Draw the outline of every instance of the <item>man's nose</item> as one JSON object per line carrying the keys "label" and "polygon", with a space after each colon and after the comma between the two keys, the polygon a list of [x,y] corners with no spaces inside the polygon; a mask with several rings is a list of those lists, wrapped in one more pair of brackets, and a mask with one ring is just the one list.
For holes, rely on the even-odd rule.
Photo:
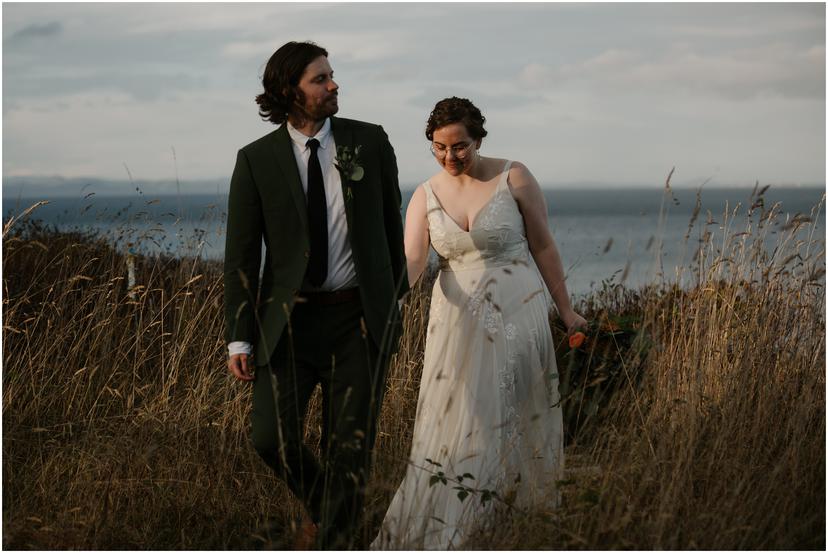
{"label": "man's nose", "polygon": [[334,91],[338,90],[339,86],[333,79],[331,79],[329,87],[328,87],[330,91]]}

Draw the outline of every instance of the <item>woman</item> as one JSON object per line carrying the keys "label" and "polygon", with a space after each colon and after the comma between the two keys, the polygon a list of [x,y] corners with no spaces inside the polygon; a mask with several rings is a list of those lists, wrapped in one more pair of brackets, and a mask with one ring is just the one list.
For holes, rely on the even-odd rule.
{"label": "woman", "polygon": [[438,102],[427,121],[426,136],[441,171],[415,190],[406,212],[405,245],[409,282],[413,285],[426,267],[429,244],[440,254],[440,272],[433,289],[422,378],[407,474],[393,499],[373,548],[416,549],[458,549],[477,524],[485,524],[485,514],[499,505],[528,506],[536,502],[557,503],[556,480],[560,478],[563,462],[562,418],[559,403],[557,371],[548,316],[550,295],[570,333],[587,322],[571,308],[560,257],[548,227],[544,196],[535,178],[522,163],[481,156],[478,151],[486,134],[483,114],[469,100],[452,97]]}

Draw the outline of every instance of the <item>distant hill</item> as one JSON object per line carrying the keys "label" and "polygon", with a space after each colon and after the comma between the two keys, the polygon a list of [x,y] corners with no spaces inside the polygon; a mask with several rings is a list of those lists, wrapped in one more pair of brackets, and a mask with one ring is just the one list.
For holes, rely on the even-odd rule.
{"label": "distant hill", "polygon": [[67,178],[59,176],[29,176],[25,177],[4,177],[2,183],[2,195],[6,200],[18,197],[77,198],[93,193],[97,196],[133,196],[140,194],[151,196],[160,195],[185,195],[226,194],[229,189],[229,177],[192,181],[159,180],[155,181],[141,180],[136,181],[92,178]]}
{"label": "distant hill", "polygon": [[[138,195],[152,196],[201,195],[226,195],[229,190],[230,177],[224,177],[200,180],[181,181],[177,184],[175,180],[137,180],[133,181],[87,177],[68,178],[59,176],[27,176],[23,177],[4,177],[2,181],[2,197],[7,201],[20,197],[49,199],[66,198],[81,198],[92,193],[99,197],[134,197]],[[543,188],[549,190],[592,190],[596,191],[641,189],[654,190],[663,188],[663,182],[654,182],[635,184],[583,181],[559,183],[540,183]],[[704,183],[704,189],[752,189],[755,183],[721,183],[714,181]],[[770,183],[760,182],[760,187],[770,184],[773,189],[786,188],[816,188],[825,189],[825,184],[795,183]],[[673,182],[671,186],[675,189],[698,189],[704,181],[697,179]],[[401,183],[402,192],[412,192],[420,183]]]}

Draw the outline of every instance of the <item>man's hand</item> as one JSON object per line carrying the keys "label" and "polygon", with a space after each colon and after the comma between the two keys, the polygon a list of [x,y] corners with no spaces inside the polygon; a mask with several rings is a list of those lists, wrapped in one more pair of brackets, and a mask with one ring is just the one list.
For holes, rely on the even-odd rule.
{"label": "man's hand", "polygon": [[230,356],[227,363],[228,369],[238,380],[245,381],[250,381],[254,380],[251,361],[253,356],[243,353]]}

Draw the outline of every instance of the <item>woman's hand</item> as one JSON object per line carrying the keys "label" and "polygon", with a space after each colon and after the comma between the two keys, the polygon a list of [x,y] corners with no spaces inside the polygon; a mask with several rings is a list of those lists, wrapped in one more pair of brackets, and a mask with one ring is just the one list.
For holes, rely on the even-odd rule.
{"label": "woman's hand", "polygon": [[427,265],[430,239],[427,217],[427,205],[426,192],[422,184],[415,191],[411,198],[407,209],[404,236],[404,244],[409,288],[413,288]]}
{"label": "woman's hand", "polygon": [[587,320],[572,310],[561,314],[562,321],[567,329],[567,335],[570,336],[580,329],[585,329],[588,325]]}

